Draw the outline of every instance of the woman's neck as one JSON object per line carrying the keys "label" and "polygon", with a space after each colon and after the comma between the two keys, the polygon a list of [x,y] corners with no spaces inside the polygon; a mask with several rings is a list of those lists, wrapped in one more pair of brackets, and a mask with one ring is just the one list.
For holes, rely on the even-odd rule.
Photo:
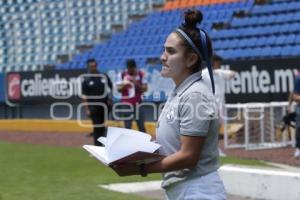
{"label": "woman's neck", "polygon": [[176,88],[188,77],[192,74],[190,72],[186,72],[186,73],[181,74],[177,77],[173,77],[173,80],[176,86]]}

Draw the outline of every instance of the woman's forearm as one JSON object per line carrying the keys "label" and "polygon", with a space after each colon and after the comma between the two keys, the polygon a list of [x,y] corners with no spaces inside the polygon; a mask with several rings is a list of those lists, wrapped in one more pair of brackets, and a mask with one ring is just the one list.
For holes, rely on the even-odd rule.
{"label": "woman's forearm", "polygon": [[192,168],[192,167],[196,166],[197,162],[198,159],[194,159],[190,158],[193,156],[187,154],[180,151],[178,152],[173,154],[169,156],[168,156],[160,161],[153,163],[152,163],[145,165],[145,169],[147,173],[158,173],[172,171],[188,168]]}

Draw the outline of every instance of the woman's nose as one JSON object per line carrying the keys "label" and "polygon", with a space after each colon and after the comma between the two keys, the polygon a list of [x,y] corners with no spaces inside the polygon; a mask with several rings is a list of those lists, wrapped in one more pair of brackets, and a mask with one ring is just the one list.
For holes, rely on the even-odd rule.
{"label": "woman's nose", "polygon": [[166,56],[164,51],[160,57],[160,59],[163,63],[166,59]]}

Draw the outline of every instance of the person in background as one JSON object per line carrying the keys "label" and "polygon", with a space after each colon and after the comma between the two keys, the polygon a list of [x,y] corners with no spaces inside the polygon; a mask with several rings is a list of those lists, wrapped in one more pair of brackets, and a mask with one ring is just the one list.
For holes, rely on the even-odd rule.
{"label": "person in background", "polygon": [[84,105],[84,109],[88,117],[91,118],[93,126],[93,131],[92,135],[94,140],[94,144],[98,146],[102,146],[102,143],[96,140],[101,136],[105,136],[106,130],[105,125],[105,121],[107,118],[112,106],[112,94],[113,88],[112,83],[109,77],[104,73],[100,73],[97,68],[97,63],[95,59],[89,59],[87,62],[87,67],[88,73],[84,77],[82,84],[82,100]]}
{"label": "person in background", "polygon": [[133,118],[137,123],[139,131],[146,132],[144,121],[144,117],[143,112],[140,108],[137,112],[138,105],[142,102],[142,94],[147,91],[147,83],[144,76],[143,72],[137,69],[136,63],[134,59],[130,59],[126,61],[127,70],[121,73],[117,85],[117,89],[122,95],[121,100],[123,108],[132,110],[132,112],[123,113],[125,118],[124,122],[125,124],[125,128],[131,129],[132,125]]}
{"label": "person in background", "polygon": [[292,93],[291,93],[289,97],[289,102],[288,111],[290,114],[291,110],[291,106],[293,101],[297,103],[295,111],[296,113],[295,122],[296,120],[296,127],[295,125],[296,131],[296,140],[294,156],[296,158],[300,158],[300,72],[298,72],[295,77],[294,85],[294,89]]}
{"label": "person in background", "polygon": [[[212,57],[212,61],[213,71],[214,78],[216,91],[215,94],[216,100],[218,104],[220,128],[224,129],[224,122],[226,119],[226,111],[225,104],[226,106],[225,97],[225,89],[226,81],[228,81],[234,77],[236,73],[235,71],[227,69],[221,69],[221,65],[223,61],[222,57],[216,54],[215,53]],[[203,70],[203,79],[209,82],[210,77],[207,68]],[[220,156],[226,156],[226,155],[219,147],[219,152]]]}
{"label": "person in background", "polygon": [[[112,166],[120,176],[125,176],[139,174],[145,176],[149,173],[153,173],[162,172],[162,186],[165,190],[167,199],[174,200],[185,200],[189,199],[200,200],[204,199],[211,200],[222,200],[226,199],[226,194],[224,186],[217,171],[219,167],[218,158],[218,136],[219,130],[218,113],[215,98],[213,94],[215,91],[211,64],[212,48],[211,40],[206,32],[197,28],[197,24],[202,21],[202,13],[197,10],[187,10],[185,13],[185,22],[179,27],[169,34],[164,45],[164,51],[161,56],[162,68],[161,73],[163,77],[171,78],[175,84],[175,88],[171,93],[161,113],[157,123],[156,134],[156,142],[161,145],[159,153],[166,156],[162,160],[152,163],[136,165],[137,164],[129,164]],[[208,86],[201,76],[201,66],[202,62],[206,62],[209,70],[210,78],[212,87]]]}

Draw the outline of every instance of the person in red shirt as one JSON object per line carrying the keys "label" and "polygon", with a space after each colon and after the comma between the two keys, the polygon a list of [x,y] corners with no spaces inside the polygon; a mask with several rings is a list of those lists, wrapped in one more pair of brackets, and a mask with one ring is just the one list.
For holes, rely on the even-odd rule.
{"label": "person in red shirt", "polygon": [[130,59],[126,61],[127,70],[121,73],[120,81],[117,85],[117,89],[122,95],[121,100],[123,108],[132,112],[124,112],[124,118],[125,128],[131,129],[132,125],[133,118],[137,123],[139,131],[145,132],[144,119],[143,113],[141,109],[137,110],[138,106],[142,100],[142,94],[147,91],[147,85],[143,71],[137,70],[136,63],[134,59]]}

